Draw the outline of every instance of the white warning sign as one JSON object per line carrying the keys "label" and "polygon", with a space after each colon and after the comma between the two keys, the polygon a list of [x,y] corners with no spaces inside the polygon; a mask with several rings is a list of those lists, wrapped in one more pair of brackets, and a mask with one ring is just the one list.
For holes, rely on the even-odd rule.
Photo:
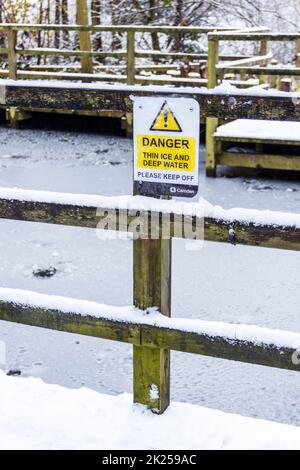
{"label": "white warning sign", "polygon": [[199,135],[200,131],[199,114],[199,106],[196,100],[188,98],[134,97],[134,181],[139,194],[156,195],[166,195],[182,197],[191,197],[196,196],[198,189]]}

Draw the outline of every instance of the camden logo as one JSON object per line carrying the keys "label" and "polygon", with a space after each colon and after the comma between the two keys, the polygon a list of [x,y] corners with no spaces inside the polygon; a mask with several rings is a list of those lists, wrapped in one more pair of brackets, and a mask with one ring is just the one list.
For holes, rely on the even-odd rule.
{"label": "camden logo", "polygon": [[300,350],[296,350],[292,355],[292,363],[295,365],[300,365]]}

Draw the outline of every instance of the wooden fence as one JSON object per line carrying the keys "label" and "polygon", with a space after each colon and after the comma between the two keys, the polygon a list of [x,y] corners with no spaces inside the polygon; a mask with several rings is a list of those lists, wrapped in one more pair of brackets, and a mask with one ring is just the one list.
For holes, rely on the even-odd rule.
{"label": "wooden fence", "polygon": [[[58,304],[50,309],[47,300],[38,304],[21,299],[17,292],[15,298],[4,295],[0,299],[0,318],[8,321],[127,342],[133,344],[134,382],[134,401],[145,405],[160,414],[168,407],[170,395],[170,349],[175,350],[299,371],[300,365],[298,360],[293,360],[300,344],[300,334],[284,332],[285,341],[276,341],[276,331],[262,328],[253,335],[253,328],[226,325],[226,332],[214,327],[213,322],[209,329],[195,319],[183,328],[177,320],[169,318],[171,314],[171,288],[172,236],[185,238],[184,224],[188,221],[191,227],[203,222],[205,240],[285,249],[300,250],[300,216],[252,211],[225,211],[210,206],[199,211],[197,205],[187,204],[183,210],[181,202],[159,201],[149,198],[140,199],[133,196],[124,203],[124,199],[47,193],[3,188],[0,192],[0,218],[37,222],[42,222],[93,228],[110,215],[115,219],[114,230],[130,230],[132,218],[137,216],[147,223],[151,217],[158,221],[159,227],[155,237],[141,238],[135,231],[134,244],[134,305],[137,309],[134,318],[106,315],[100,307],[97,315],[60,308]],[[107,108],[127,112],[132,111],[131,95],[191,96],[198,100],[203,117],[224,117],[228,114],[233,117],[275,118],[300,120],[300,95],[290,96],[286,94],[263,96],[251,94],[251,106],[248,94],[242,91],[230,95],[213,90],[190,91],[167,89],[160,93],[154,93],[151,88],[106,86],[102,88],[89,85],[75,85],[66,87],[46,84],[37,86],[20,82],[4,82],[0,87],[0,102],[7,106],[26,106],[45,107],[52,106],[69,109],[92,109],[104,103]],[[162,237],[165,221],[164,214],[169,214],[168,224],[171,237]],[[146,316],[151,308],[157,308],[162,315]],[[101,227],[111,229],[111,225],[105,226],[102,222]],[[149,234],[146,229],[139,232]]]}
{"label": "wooden fence", "polygon": [[[181,85],[206,86],[207,78],[172,77],[165,74],[165,72],[183,63],[187,64],[191,61],[206,64],[208,56],[205,52],[199,53],[175,52],[156,50],[136,49],[137,36],[145,33],[161,35],[194,35],[207,37],[208,32],[237,31],[247,33],[257,33],[269,30],[262,27],[251,28],[207,27],[162,26],[126,25],[113,26],[67,25],[50,25],[1,23],[0,29],[7,37],[7,47],[0,49],[0,55],[8,57],[8,68],[0,70],[0,76],[4,78],[8,77],[14,79],[58,79],[92,81],[102,81],[114,83],[168,84]],[[18,47],[18,33],[34,34],[44,32],[59,32],[74,32],[79,35],[79,49],[73,50],[61,48],[39,47],[30,48]],[[117,33],[126,35],[126,49],[114,50],[93,50],[91,36],[100,33]],[[28,60],[34,57],[44,58],[49,57],[80,58],[81,62],[80,69],[69,64],[49,66],[43,65],[31,66],[27,62],[22,70],[18,66],[18,57],[24,57]],[[111,58],[125,61],[127,65],[96,66],[94,59],[101,60]],[[248,57],[240,54],[221,54],[219,59],[228,61],[244,59]],[[136,65],[138,59],[154,59],[155,64]],[[149,78],[140,74],[141,70],[153,72]],[[163,76],[153,75],[163,71]],[[125,71],[127,74],[119,74],[118,71]],[[163,59],[169,63],[158,63]],[[106,73],[110,69],[115,73]]]}
{"label": "wooden fence", "polygon": [[[135,65],[138,59],[154,59],[156,62],[163,59],[177,63],[183,61],[187,62],[191,60],[207,61],[207,53],[189,53],[136,49],[136,38],[138,34],[147,33],[151,34],[184,35],[207,35],[208,31],[225,30],[235,30],[239,28],[231,28],[164,26],[130,26],[126,25],[112,26],[55,25],[21,24],[0,24],[0,28],[7,36],[7,47],[1,49],[0,54],[8,57],[8,69],[0,71],[1,76],[16,79],[59,79],[93,81],[102,81],[114,83],[120,82],[129,84],[138,83],[155,84],[198,85],[206,85],[206,79],[179,78],[168,76],[161,77],[153,75],[149,77],[137,73],[142,69],[147,69],[146,65],[140,66]],[[78,33],[80,50],[36,47],[32,48],[24,48],[18,47],[17,34],[24,31],[30,34],[60,31]],[[81,59],[81,69],[73,72],[57,72],[59,66],[43,71],[43,67],[39,66],[39,70],[18,69],[18,56],[24,56],[28,58],[53,56],[66,58],[77,57]],[[101,33],[118,33],[126,35],[126,49],[116,50],[92,50],[91,35]],[[111,73],[98,73],[93,59],[101,60],[106,58],[123,59],[127,62],[125,74]],[[166,69],[156,64],[148,67],[153,73]],[[125,69],[112,65],[106,68],[117,72]],[[240,57],[228,54],[221,57],[230,60]],[[66,64],[63,69],[68,68]]]}
{"label": "wooden fence", "polygon": [[[283,225],[258,223],[264,215],[252,210],[252,223],[224,212],[224,218],[201,215],[188,216],[179,209],[183,206],[172,203],[170,208],[168,201],[164,201],[164,211],[157,213],[155,199],[152,212],[153,199],[145,198],[141,201],[133,196],[127,202],[131,209],[125,209],[121,198],[100,198],[89,196],[82,198],[72,195],[10,190],[3,188],[0,192],[0,218],[60,224],[81,227],[97,228],[102,220],[101,229],[112,229],[111,224],[105,221],[115,219],[115,230],[130,231],[133,219],[138,217],[140,225],[139,232],[134,232],[134,304],[138,309],[134,318],[122,320],[122,309],[116,318],[104,312],[99,304],[99,315],[93,315],[83,310],[59,308],[59,300],[55,308],[47,307],[47,296],[43,296],[44,304],[31,304],[18,298],[19,291],[12,300],[0,296],[0,319],[35,326],[130,343],[134,346],[134,401],[145,405],[161,414],[169,404],[170,390],[170,350],[174,350],[292,370],[300,372],[300,364],[292,359],[296,351],[292,341],[284,346],[275,340],[274,330],[257,328],[258,337],[249,339],[253,333],[252,327],[243,326],[240,333],[238,325],[224,325],[226,333],[219,329],[214,332],[214,323],[208,321],[211,331],[207,331],[207,326],[196,320],[188,320],[183,329],[177,319],[166,319],[163,323],[159,315],[147,318],[147,309],[153,307],[170,317],[171,293],[171,239],[161,239],[163,224],[168,222],[171,238],[176,232],[176,237],[185,237],[184,226],[187,222],[193,226],[200,222],[199,216],[204,224],[204,239],[218,242],[230,242],[229,229],[235,229],[235,243],[242,244],[296,250],[300,251],[300,217],[296,215],[299,225],[285,221]],[[157,238],[138,238],[148,232],[148,223],[151,217],[158,221],[160,229],[157,233]],[[273,213],[276,219],[287,219],[285,214]],[[150,209],[143,212],[144,201]],[[89,205],[89,198],[94,200],[94,205]],[[166,214],[170,215],[168,221],[164,223]],[[228,328],[232,328],[232,333],[228,334]],[[147,228],[143,229],[143,220]],[[54,302],[49,295],[49,302]],[[156,392],[153,396],[153,387]]]}

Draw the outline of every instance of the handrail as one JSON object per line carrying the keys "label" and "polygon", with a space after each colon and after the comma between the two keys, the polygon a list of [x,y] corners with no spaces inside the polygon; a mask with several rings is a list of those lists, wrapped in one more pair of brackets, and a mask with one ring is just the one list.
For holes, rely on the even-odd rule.
{"label": "handrail", "polygon": [[167,26],[163,25],[159,26],[131,25],[79,25],[75,24],[71,25],[43,24],[15,23],[0,23],[0,30],[11,30],[18,31],[22,30],[31,31],[47,31],[51,30],[62,31],[78,31],[101,32],[125,32],[129,31],[140,32],[160,32],[169,34],[172,33],[197,33],[201,34],[210,32],[211,31],[235,31],[240,29],[237,27],[221,27],[209,26],[205,27],[183,26]]}
{"label": "handrail", "polygon": [[[55,330],[79,334],[121,342],[125,342],[136,346],[167,349],[218,358],[295,371],[300,371],[300,360],[293,361],[293,356],[298,357],[295,345],[300,343],[300,334],[255,326],[178,318],[170,319],[156,313],[151,315],[145,311],[133,310],[129,318],[125,314],[131,307],[113,307],[65,297],[59,297],[14,289],[5,289],[6,295],[1,294],[4,289],[0,289],[0,320]],[[31,303],[26,298],[37,298],[37,303]],[[280,334],[285,337],[284,345],[280,344]],[[88,307],[96,313],[89,314]],[[48,307],[55,302],[56,308]],[[114,309],[115,315],[109,313]],[[275,340],[279,335],[278,344]],[[185,328],[181,326],[184,320]],[[66,304],[70,305],[68,310]]]}
{"label": "handrail", "polygon": [[259,41],[263,40],[272,41],[294,41],[300,38],[300,33],[268,33],[264,32],[258,33],[247,33],[236,31],[238,32],[229,32],[223,31],[225,32],[208,32],[208,39],[212,40],[223,41],[233,40],[240,41]]}
{"label": "handrail", "polygon": [[[210,241],[230,243],[228,232],[230,226],[234,226],[235,232],[235,243],[243,245],[251,245],[300,251],[300,214],[290,214],[268,211],[258,211],[246,209],[226,210],[206,204],[186,204],[164,201],[158,203],[155,199],[130,196],[124,202],[124,198],[67,194],[5,188],[0,188],[0,218],[36,222],[50,223],[90,228],[96,228],[101,220],[112,214],[115,218],[116,230],[125,231],[131,231],[131,223],[139,212],[141,221],[147,226],[149,218],[152,212],[154,220],[160,220],[161,226],[170,224],[170,236],[176,234],[177,238],[195,239],[203,238]],[[199,226],[202,220],[204,231],[198,234],[184,231],[184,221],[191,223],[191,226]],[[162,214],[167,214],[171,217],[163,220]],[[145,204],[150,210],[142,210]],[[105,228],[110,230],[110,225]]]}

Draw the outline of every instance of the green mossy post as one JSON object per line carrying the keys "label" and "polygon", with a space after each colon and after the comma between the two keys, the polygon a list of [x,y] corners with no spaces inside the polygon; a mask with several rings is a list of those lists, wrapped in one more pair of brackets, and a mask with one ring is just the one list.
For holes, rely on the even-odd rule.
{"label": "green mossy post", "polygon": [[[144,310],[156,306],[163,315],[170,316],[171,296],[171,239],[166,240],[160,239],[138,239],[134,241],[134,302],[135,306]],[[153,411],[159,414],[163,413],[169,404],[170,396],[170,351],[167,349],[159,349],[151,345],[144,346],[133,346],[133,353],[134,375],[134,402],[144,404]],[[140,342],[143,343],[143,337]]]}
{"label": "green mossy post", "polygon": [[[149,308],[156,307],[162,315],[171,316],[171,258],[172,243],[171,239],[136,238],[134,241],[133,253],[134,261],[133,273],[134,277],[133,287],[134,291],[134,305],[138,308],[145,310]],[[143,335],[141,334],[141,346],[133,345],[134,402],[142,404],[146,406],[154,412],[161,415],[169,405],[170,397],[170,349],[160,349],[149,343],[143,347]],[[134,193],[139,194],[135,187]]]}
{"label": "green mossy post", "polygon": [[[214,140],[214,133],[217,127],[218,123],[218,119],[214,117],[206,119],[206,176],[216,176],[216,158]],[[217,84],[217,71],[216,66],[218,62],[218,40],[209,39],[208,44],[208,79],[207,88],[214,88]]]}

